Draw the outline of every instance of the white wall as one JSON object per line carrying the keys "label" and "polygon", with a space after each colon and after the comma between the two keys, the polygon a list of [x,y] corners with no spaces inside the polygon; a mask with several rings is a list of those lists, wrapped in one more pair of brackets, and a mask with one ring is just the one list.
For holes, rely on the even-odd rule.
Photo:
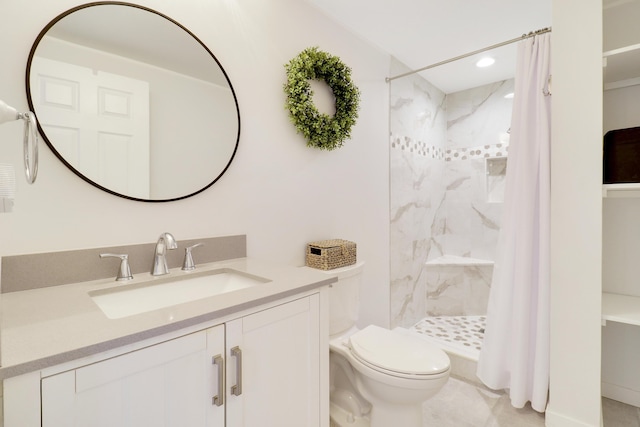
{"label": "white wall", "polygon": [[[384,80],[389,68],[389,57],[344,31],[302,2],[294,0],[250,0],[200,1],[139,0],[139,3],[172,17],[192,31],[214,52],[227,71],[238,96],[242,121],[241,140],[236,158],[227,173],[211,188],[199,195],[182,201],[162,204],[132,202],[100,191],[82,181],[60,163],[46,146],[42,146],[39,177],[35,185],[29,187],[19,175],[14,213],[0,215],[0,256],[155,241],[160,232],[170,231],[179,239],[236,234],[248,234],[248,256],[302,266],[306,242],[319,239],[343,238],[358,242],[358,258],[366,263],[361,321],[387,325],[389,320],[388,89]],[[284,64],[304,48],[316,45],[338,56],[353,69],[353,79],[362,92],[360,118],[346,146],[330,153],[309,149],[290,123],[283,105]],[[28,108],[24,86],[24,72],[30,46],[40,31],[54,16],[80,3],[72,0],[35,0],[26,8],[16,3],[4,3],[0,8],[0,38],[11,41],[0,45],[0,98],[21,110]],[[22,124],[12,123],[0,127],[0,160],[20,168]]]}
{"label": "white wall", "polygon": [[553,427],[599,426],[601,421],[600,372],[600,351],[602,215],[602,65],[602,0],[553,0],[552,75],[553,109],[552,113],[551,263],[551,329],[550,402],[546,415],[546,425]]}

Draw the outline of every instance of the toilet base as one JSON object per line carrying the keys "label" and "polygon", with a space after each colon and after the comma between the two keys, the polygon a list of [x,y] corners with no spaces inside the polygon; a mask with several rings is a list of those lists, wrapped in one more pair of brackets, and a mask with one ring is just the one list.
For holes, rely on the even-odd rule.
{"label": "toilet base", "polygon": [[385,407],[386,405],[380,404],[372,407],[371,415],[371,420],[367,417],[358,417],[334,404],[330,404],[330,422],[329,427],[387,427],[391,426],[414,427],[422,427],[423,418],[421,406],[410,406],[402,407],[401,411],[398,411],[398,407],[394,405],[393,409]]}
{"label": "toilet base", "polygon": [[422,409],[422,405],[408,405],[404,406],[392,405],[387,405],[382,402],[375,402],[372,406],[370,427],[387,427],[391,426],[414,427],[422,427],[423,423]]}
{"label": "toilet base", "polygon": [[368,417],[361,417],[355,416],[351,413],[332,403],[330,405],[330,423],[329,427],[370,427],[371,425]]}

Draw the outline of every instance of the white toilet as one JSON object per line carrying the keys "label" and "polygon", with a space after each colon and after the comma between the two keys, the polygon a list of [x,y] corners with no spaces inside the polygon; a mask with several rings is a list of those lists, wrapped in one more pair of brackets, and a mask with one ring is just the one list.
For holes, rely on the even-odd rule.
{"label": "white toilet", "polygon": [[331,427],[422,427],[422,404],[440,390],[448,380],[450,371],[450,360],[444,351],[430,343],[398,330],[392,331],[372,325],[359,330],[356,325],[359,301],[358,295],[364,263],[360,262],[352,266],[327,271],[326,274],[338,275],[338,280],[330,289],[330,376]]}

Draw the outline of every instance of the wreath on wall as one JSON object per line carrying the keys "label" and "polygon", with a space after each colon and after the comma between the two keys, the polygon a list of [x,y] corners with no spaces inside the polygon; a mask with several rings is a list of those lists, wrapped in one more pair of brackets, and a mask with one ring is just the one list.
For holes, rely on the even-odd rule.
{"label": "wreath on wall", "polygon": [[[356,122],[358,115],[360,92],[351,80],[351,69],[341,62],[340,58],[319,50],[316,46],[304,50],[286,65],[287,81],[283,87],[287,97],[285,106],[288,110],[290,118],[296,128],[307,140],[307,146],[319,148],[325,150],[332,150],[341,147],[346,139],[351,137],[351,129]],[[309,83],[310,80],[324,80],[331,89],[335,99],[335,112],[333,116],[319,112],[313,102],[313,92]]]}

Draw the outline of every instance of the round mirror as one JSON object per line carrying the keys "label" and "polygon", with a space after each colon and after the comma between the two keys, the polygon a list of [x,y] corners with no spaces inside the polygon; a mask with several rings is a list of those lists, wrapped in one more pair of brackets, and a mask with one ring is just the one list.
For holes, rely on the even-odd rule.
{"label": "round mirror", "polygon": [[199,193],[217,181],[228,168],[236,152],[240,133],[240,117],[236,96],[226,73],[211,51],[191,32],[171,18],[142,6],[118,2],[96,2],[75,7],[52,20],[39,34],[30,52],[26,74],[27,95],[30,108],[35,112],[42,137],[59,159],[84,180],[112,194],[134,200],[160,202],[182,199]]}

